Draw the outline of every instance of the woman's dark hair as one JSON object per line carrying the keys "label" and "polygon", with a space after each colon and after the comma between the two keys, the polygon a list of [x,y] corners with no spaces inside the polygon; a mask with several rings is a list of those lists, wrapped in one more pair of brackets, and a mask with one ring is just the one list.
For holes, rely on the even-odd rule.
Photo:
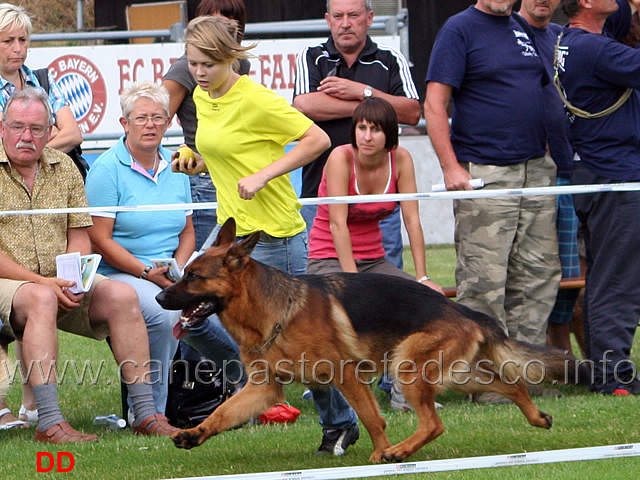
{"label": "woman's dark hair", "polygon": [[373,97],[363,101],[356,109],[352,117],[351,132],[351,145],[357,149],[356,138],[356,130],[357,124],[363,121],[369,122],[381,128],[385,136],[385,149],[389,151],[395,149],[398,145],[398,125],[396,112],[389,102],[379,97]]}
{"label": "woman's dark hair", "polygon": [[238,22],[238,41],[241,41],[244,36],[244,32],[246,23],[246,9],[243,0],[201,0],[196,10],[196,16],[209,16],[218,14]]}

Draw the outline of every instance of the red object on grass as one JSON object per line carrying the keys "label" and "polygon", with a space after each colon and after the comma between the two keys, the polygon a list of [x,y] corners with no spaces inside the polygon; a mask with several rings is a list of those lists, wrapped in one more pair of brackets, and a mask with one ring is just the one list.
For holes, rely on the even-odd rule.
{"label": "red object on grass", "polygon": [[295,422],[301,412],[300,410],[288,404],[281,403],[276,405],[268,410],[258,417],[261,423],[265,424],[276,423],[284,423]]}

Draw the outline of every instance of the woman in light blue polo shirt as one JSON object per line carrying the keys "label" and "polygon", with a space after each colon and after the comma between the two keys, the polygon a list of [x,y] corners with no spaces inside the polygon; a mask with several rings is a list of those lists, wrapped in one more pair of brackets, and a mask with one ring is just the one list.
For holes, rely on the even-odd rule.
{"label": "woman in light blue polo shirt", "polygon": [[[93,249],[104,257],[98,272],[131,285],[137,290],[149,335],[151,366],[151,379],[157,411],[162,414],[166,407],[169,369],[178,344],[171,330],[178,321],[179,312],[163,310],[155,300],[156,294],[173,283],[166,275],[168,267],[153,268],[151,260],[158,258],[174,258],[182,268],[195,249],[195,235],[190,210],[143,211],[134,210],[121,212],[92,212],[93,225],[89,230]],[[92,166],[86,184],[88,202],[91,207],[192,203],[188,177],[171,171],[170,164],[171,151],[159,145],[168,126],[169,95],[165,88],[149,82],[140,82],[124,90],[120,100],[123,117],[119,118],[126,134],[112,147],[101,155]],[[214,316],[200,325],[189,330],[183,339],[222,368],[224,360],[239,359],[238,348]],[[232,362],[235,371],[226,373],[234,380],[241,376],[241,367]]]}

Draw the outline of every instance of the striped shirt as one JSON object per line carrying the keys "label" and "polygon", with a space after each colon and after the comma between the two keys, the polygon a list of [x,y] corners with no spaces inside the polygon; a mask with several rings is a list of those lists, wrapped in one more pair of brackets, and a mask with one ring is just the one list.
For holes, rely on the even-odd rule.
{"label": "striped shirt", "polygon": [[[49,104],[52,110],[54,118],[57,111],[68,103],[61,88],[49,73]],[[15,92],[17,86],[0,76],[0,111],[3,111],[6,104],[11,95]],[[21,74],[25,80],[25,84],[30,86],[39,87],[40,85],[32,70],[25,65],[21,66]]]}

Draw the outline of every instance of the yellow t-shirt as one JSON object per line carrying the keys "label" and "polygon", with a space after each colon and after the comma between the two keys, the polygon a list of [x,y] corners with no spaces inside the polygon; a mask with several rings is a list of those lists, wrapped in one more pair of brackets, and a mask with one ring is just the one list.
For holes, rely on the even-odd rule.
{"label": "yellow t-shirt", "polygon": [[237,181],[254,173],[284,156],[284,146],[300,137],[312,126],[313,122],[286,102],[283,98],[243,75],[224,96],[214,99],[198,86],[194,91],[193,98],[196,105],[198,125],[196,135],[196,147],[203,157],[217,191],[218,208],[217,212],[218,222],[222,225],[230,216],[235,218],[238,237],[262,230],[272,236],[281,238],[293,236],[303,231],[307,227],[299,212],[300,206],[288,175],[283,175],[272,180],[250,200],[243,200],[238,196]]}

